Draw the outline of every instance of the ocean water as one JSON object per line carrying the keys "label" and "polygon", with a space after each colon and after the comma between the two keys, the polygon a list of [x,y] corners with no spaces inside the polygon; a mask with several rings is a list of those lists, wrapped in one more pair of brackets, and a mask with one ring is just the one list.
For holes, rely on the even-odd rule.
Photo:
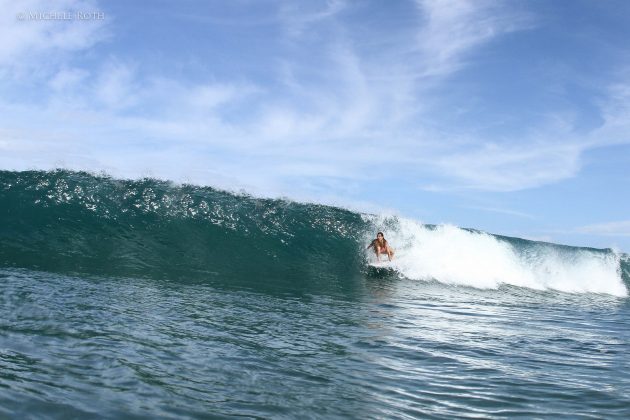
{"label": "ocean water", "polygon": [[[154,180],[126,181],[76,172],[0,172],[0,417],[15,418],[560,418],[630,418],[630,303],[627,292],[630,270],[628,256],[609,250],[570,247],[497,236],[453,226],[433,226],[394,216],[360,214],[337,208],[279,200],[270,200]],[[369,268],[364,248],[380,229],[396,249],[395,270],[379,271]]]}

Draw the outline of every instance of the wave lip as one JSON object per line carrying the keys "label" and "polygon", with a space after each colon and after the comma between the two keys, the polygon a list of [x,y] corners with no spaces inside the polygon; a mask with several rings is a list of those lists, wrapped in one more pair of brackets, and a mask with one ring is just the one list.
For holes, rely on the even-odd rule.
{"label": "wave lip", "polygon": [[409,219],[378,216],[371,221],[376,226],[388,226],[387,238],[397,249],[394,265],[399,272],[407,278],[420,280],[433,279],[440,282],[482,288],[496,288],[503,284],[542,290],[553,290],[575,293],[603,293],[626,298],[628,292],[621,275],[621,256],[613,251],[571,247],[497,236],[482,232],[464,229],[449,225],[430,226]]}

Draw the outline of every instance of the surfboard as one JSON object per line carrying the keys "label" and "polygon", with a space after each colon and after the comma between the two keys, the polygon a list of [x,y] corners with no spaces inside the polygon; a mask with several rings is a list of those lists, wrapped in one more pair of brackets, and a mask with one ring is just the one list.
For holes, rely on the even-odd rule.
{"label": "surfboard", "polygon": [[397,272],[394,265],[389,261],[382,261],[378,262],[374,261],[375,262],[369,262],[367,268],[367,272],[368,276],[378,278],[383,278],[391,276],[396,275]]}
{"label": "surfboard", "polygon": [[369,266],[377,268],[386,268],[393,269],[393,263],[390,261],[372,261],[368,263]]}

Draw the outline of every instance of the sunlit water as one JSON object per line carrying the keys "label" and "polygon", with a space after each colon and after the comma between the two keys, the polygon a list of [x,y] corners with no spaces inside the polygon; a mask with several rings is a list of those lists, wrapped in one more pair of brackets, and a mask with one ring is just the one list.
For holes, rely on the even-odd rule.
{"label": "sunlit water", "polygon": [[630,414],[630,304],[627,298],[585,293],[570,294],[513,287],[485,290],[403,279],[393,276],[352,278],[342,290],[323,292],[300,286],[269,290],[247,285],[233,286],[219,283],[67,276],[26,270],[1,269],[0,278],[0,417],[21,418],[124,417],[169,418],[230,417],[275,418],[442,418],[467,417],[628,418]]}

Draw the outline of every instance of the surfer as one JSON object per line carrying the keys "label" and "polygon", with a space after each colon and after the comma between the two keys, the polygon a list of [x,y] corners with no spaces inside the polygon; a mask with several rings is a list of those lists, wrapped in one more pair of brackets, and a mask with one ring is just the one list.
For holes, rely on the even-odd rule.
{"label": "surfer", "polygon": [[380,261],[380,254],[387,254],[389,261],[391,261],[394,255],[394,250],[389,245],[382,232],[378,232],[377,236],[366,249],[373,248],[376,255],[377,261]]}

